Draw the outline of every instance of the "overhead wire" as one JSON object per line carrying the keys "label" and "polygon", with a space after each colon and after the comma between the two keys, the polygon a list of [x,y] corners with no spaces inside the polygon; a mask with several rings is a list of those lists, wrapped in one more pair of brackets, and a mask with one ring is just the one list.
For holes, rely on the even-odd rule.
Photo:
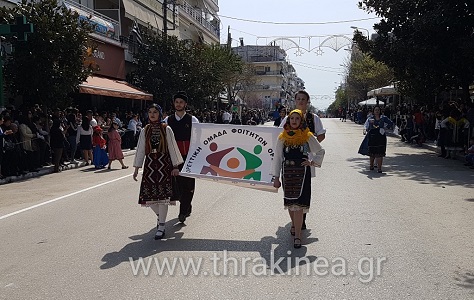
{"label": "overhead wire", "polygon": [[347,20],[336,21],[316,22],[281,22],[265,21],[255,20],[245,19],[227,16],[221,15],[218,16],[220,17],[235,20],[246,22],[258,23],[262,24],[283,25],[322,25],[331,24],[350,23],[371,20],[376,19],[380,19],[379,17],[375,17],[359,19]]}

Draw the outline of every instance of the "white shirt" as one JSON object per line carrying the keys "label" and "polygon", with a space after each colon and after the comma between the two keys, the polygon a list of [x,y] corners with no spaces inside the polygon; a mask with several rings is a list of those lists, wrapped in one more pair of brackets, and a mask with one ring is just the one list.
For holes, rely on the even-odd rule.
{"label": "white shirt", "polygon": [[[326,129],[323,126],[321,119],[316,114],[312,114],[314,118],[314,127],[315,133],[314,131],[315,136],[318,136],[326,133]],[[283,127],[286,123],[288,116],[284,116],[286,117],[282,120],[280,125],[279,128],[283,128]]]}
{"label": "white shirt", "polygon": [[[315,137],[311,136],[308,143],[310,150],[308,154],[308,159],[315,162],[317,167],[321,167],[325,153],[325,151]],[[275,155],[272,164],[272,176],[279,177],[281,172],[282,164],[284,157],[283,150],[284,152],[284,145],[282,140],[278,139],[276,144],[275,151]],[[312,177],[314,177],[313,173],[315,167],[311,166]]]}
{"label": "white shirt", "polygon": [[138,121],[136,121],[136,120],[132,118],[129,122],[127,129],[129,130],[133,130],[134,132],[135,135],[137,131],[137,127]]}
{"label": "white shirt", "polygon": [[[168,149],[171,159],[173,166],[177,166],[184,163],[182,156],[179,150],[175,139],[174,134],[170,126],[166,126],[166,136]],[[133,166],[141,168],[143,164],[145,157],[145,151],[146,143],[145,130],[141,130],[136,150],[135,158]]]}
{"label": "white shirt", "polygon": [[97,126],[99,124],[97,122],[93,117],[90,121],[90,125],[93,127]]}
{"label": "white shirt", "polygon": [[225,111],[224,112],[222,116],[223,121],[227,121],[231,122],[232,118],[232,116],[229,112]]}

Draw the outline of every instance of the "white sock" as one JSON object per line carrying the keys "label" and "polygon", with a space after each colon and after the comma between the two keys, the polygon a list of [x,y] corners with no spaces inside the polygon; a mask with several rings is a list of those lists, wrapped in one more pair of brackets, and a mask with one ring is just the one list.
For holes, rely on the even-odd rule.
{"label": "white sock", "polygon": [[168,210],[168,205],[162,204],[158,204],[158,211],[159,219],[158,217],[159,223],[158,231],[159,230],[164,230],[165,228],[166,219]]}

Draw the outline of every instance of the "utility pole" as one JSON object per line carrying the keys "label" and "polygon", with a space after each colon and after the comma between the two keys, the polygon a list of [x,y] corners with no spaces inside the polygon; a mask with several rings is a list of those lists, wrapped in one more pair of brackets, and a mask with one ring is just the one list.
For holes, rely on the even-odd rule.
{"label": "utility pole", "polygon": [[167,18],[167,12],[168,0],[163,0],[163,6],[162,4],[163,10],[163,30],[164,36],[166,39],[168,32],[167,34],[168,29]]}

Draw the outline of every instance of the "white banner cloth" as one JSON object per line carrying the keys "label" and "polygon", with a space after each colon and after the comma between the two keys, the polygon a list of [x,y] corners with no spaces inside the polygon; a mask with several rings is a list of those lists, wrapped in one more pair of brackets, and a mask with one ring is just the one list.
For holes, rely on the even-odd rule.
{"label": "white banner cloth", "polygon": [[282,130],[274,127],[258,126],[224,125],[219,124],[193,123],[189,153],[180,174],[184,176],[211,180],[234,185],[268,191],[277,192],[277,189],[273,187],[271,171],[272,163],[275,152],[274,147],[278,137]]}

